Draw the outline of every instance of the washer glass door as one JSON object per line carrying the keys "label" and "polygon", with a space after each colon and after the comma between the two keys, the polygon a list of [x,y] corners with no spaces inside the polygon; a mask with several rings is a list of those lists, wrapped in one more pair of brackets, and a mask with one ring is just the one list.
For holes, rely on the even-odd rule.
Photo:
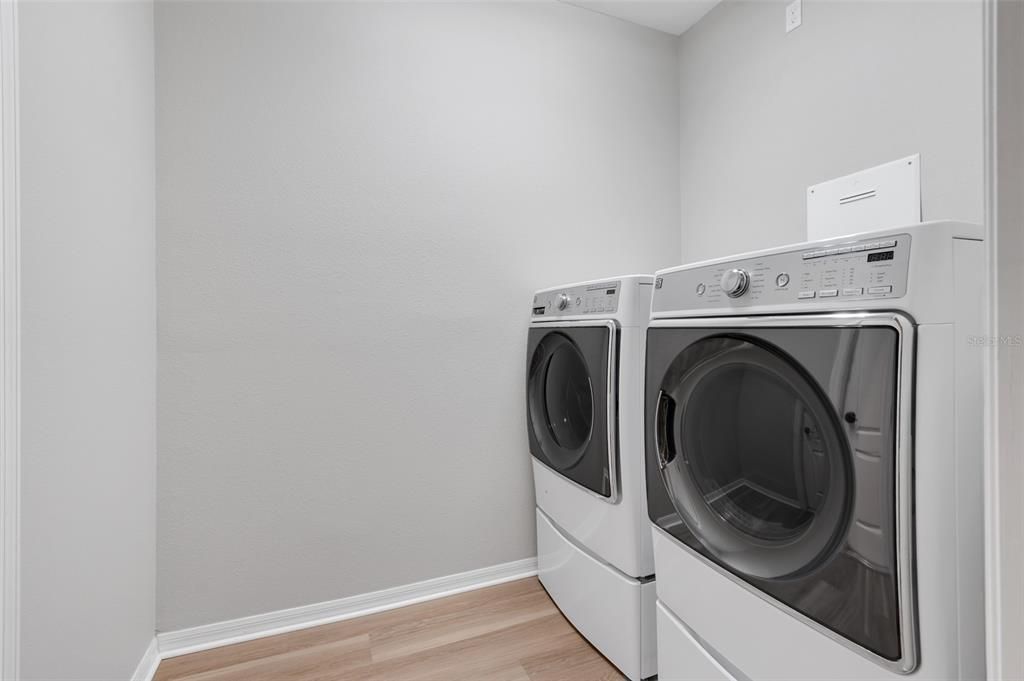
{"label": "washer glass door", "polygon": [[554,333],[543,341],[531,379],[533,383],[530,408],[535,414],[539,414],[538,423],[544,425],[550,438],[549,457],[557,469],[564,470],[578,462],[591,436],[594,420],[593,386],[590,373],[578,347],[564,334]]}
{"label": "washer glass door", "polygon": [[837,325],[810,317],[776,319],[777,327],[762,319],[685,320],[648,329],[645,374],[646,468],[648,515],[658,528],[750,590],[807,618],[824,632],[896,670],[907,671],[915,666],[912,559],[904,526],[910,519],[906,483],[910,451],[898,449],[898,414],[909,413],[909,395],[901,386],[901,349],[911,348],[909,325],[893,326],[892,315],[865,315],[861,318],[839,320]]}
{"label": "washer glass door", "polygon": [[595,494],[611,500],[615,493],[616,472],[610,434],[610,391],[614,389],[613,380],[616,335],[614,321],[592,325],[576,323],[535,325],[528,333],[527,399],[528,431],[531,452],[536,459],[563,477]]}
{"label": "washer glass door", "polygon": [[700,527],[700,541],[724,563],[739,572],[758,578],[780,578],[811,569],[828,557],[846,525],[850,499],[849,448],[825,396],[812,379],[778,348],[743,336],[711,336],[689,346],[675,359],[658,396],[658,434],[664,479],[678,512],[691,527]]}

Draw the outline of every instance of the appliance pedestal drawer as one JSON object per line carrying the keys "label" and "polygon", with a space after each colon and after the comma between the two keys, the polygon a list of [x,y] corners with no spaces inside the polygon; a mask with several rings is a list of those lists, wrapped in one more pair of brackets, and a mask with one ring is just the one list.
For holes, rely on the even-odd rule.
{"label": "appliance pedestal drawer", "polygon": [[564,535],[543,512],[537,509],[538,575],[541,583],[566,617],[586,639],[633,681],[651,677],[657,673],[656,662],[654,605],[656,597],[654,580],[634,580],[595,558]]}

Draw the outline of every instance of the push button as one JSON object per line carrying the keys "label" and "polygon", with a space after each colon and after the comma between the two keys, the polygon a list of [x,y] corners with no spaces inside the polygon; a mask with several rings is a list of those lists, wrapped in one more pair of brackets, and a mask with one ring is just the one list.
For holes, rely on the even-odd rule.
{"label": "push button", "polygon": [[816,291],[800,291],[798,294],[798,299],[813,299],[816,295]]}
{"label": "push button", "polygon": [[897,243],[895,240],[886,240],[888,241],[884,241],[880,242],[880,247],[885,248],[895,247]]}
{"label": "push button", "polygon": [[868,288],[868,294],[886,294],[892,292],[892,285],[885,285],[881,286],[874,286]]}
{"label": "push button", "polygon": [[863,288],[859,287],[853,287],[849,288],[844,288],[842,292],[842,296],[857,296],[863,294]]}
{"label": "push button", "polygon": [[834,297],[838,296],[838,289],[823,289],[819,291],[819,295],[821,298]]}

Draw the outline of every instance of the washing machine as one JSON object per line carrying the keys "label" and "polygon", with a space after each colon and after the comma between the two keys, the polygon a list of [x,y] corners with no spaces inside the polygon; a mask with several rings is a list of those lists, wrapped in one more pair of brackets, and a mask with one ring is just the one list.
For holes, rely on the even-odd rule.
{"label": "washing machine", "polygon": [[657,272],[647,344],[645,386],[647,490],[657,575],[657,623],[660,678],[668,681],[722,679],[876,680],[901,678],[978,680],[984,678],[982,317],[985,273],[982,228],[971,224],[936,222],[766,250]]}
{"label": "washing machine", "polygon": [[630,275],[539,290],[534,296],[527,345],[527,394],[528,436],[535,484],[538,568],[539,579],[556,604],[579,632],[631,680],[648,678],[656,675],[654,566],[651,533],[646,511],[643,435],[643,383],[645,331],[649,316],[653,277]]}

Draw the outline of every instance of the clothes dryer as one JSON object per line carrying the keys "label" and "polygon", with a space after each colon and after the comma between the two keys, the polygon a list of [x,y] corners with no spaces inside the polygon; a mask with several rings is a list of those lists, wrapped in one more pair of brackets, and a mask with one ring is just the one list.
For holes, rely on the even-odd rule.
{"label": "clothes dryer", "polygon": [[980,226],[939,222],[790,246],[658,271],[647,343],[645,400],[648,508],[654,531],[660,678],[671,681],[704,679],[887,679],[906,675],[930,679],[984,679],[982,351],[977,341],[983,329],[984,251]]}

